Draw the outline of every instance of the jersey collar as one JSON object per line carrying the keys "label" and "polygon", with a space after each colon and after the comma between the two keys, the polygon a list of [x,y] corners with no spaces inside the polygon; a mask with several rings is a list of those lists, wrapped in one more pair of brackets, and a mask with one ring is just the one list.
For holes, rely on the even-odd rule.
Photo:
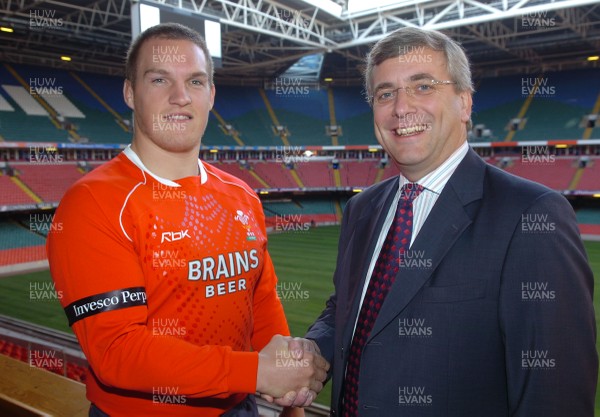
{"label": "jersey collar", "polygon": [[[157,181],[167,186],[174,187],[180,187],[181,185],[173,181],[159,176],[151,172],[143,163],[137,154],[131,149],[131,145],[128,145],[123,152],[128,159],[135,165],[142,170],[147,173],[151,176]],[[207,174],[202,162],[199,158],[198,160],[198,164],[200,176],[201,184],[204,184],[207,180]]]}

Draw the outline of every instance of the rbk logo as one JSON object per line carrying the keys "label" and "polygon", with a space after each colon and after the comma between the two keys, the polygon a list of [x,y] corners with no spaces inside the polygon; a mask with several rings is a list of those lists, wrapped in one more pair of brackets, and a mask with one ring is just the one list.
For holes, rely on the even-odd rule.
{"label": "rbk logo", "polygon": [[191,238],[191,237],[188,233],[188,229],[176,232],[163,232],[162,234],[161,243],[165,242],[165,241],[169,242],[173,242],[184,239],[186,237]]}

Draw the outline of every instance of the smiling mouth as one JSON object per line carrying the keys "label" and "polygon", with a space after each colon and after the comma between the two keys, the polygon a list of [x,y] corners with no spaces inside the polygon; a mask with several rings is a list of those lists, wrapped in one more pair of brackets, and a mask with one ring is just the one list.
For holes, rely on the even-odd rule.
{"label": "smiling mouth", "polygon": [[402,128],[397,128],[394,132],[399,136],[409,136],[411,135],[420,133],[425,131],[428,130],[428,126],[425,124],[419,124],[421,125],[416,125],[408,127]]}
{"label": "smiling mouth", "polygon": [[183,121],[190,120],[193,118],[192,117],[188,115],[178,114],[168,114],[163,116],[163,120],[167,122],[178,122]]}

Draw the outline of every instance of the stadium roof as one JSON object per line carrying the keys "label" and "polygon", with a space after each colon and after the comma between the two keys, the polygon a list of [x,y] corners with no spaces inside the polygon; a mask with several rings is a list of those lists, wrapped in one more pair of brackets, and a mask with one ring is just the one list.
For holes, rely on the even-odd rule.
{"label": "stadium roof", "polygon": [[[391,31],[404,26],[414,26],[441,30],[462,43],[472,61],[476,78],[517,73],[537,74],[549,71],[600,66],[600,61],[587,61],[587,57],[600,53],[600,3],[596,0],[502,0],[483,2],[472,0],[445,0],[385,1],[382,6],[359,9],[355,4],[375,6],[376,0],[144,0],[186,10],[191,13],[218,19],[222,23],[223,67],[217,71],[217,83],[259,85],[280,75],[303,56],[320,53],[324,56],[320,76],[333,78],[336,84],[358,84],[364,56],[372,43]],[[70,1],[48,0],[0,0],[0,26],[10,28],[13,32],[0,31],[0,61],[73,69],[81,71],[122,75],[124,55],[131,40],[131,2],[127,0],[92,0]],[[35,25],[40,16],[55,20],[56,25]],[[73,58],[70,62],[60,61],[61,54]]]}

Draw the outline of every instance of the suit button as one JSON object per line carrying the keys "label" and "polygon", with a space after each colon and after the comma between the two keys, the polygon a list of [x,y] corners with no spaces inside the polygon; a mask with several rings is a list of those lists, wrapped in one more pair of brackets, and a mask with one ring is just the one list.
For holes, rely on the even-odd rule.
{"label": "suit button", "polygon": [[340,358],[343,359],[344,357],[344,348],[341,348],[340,354]]}

